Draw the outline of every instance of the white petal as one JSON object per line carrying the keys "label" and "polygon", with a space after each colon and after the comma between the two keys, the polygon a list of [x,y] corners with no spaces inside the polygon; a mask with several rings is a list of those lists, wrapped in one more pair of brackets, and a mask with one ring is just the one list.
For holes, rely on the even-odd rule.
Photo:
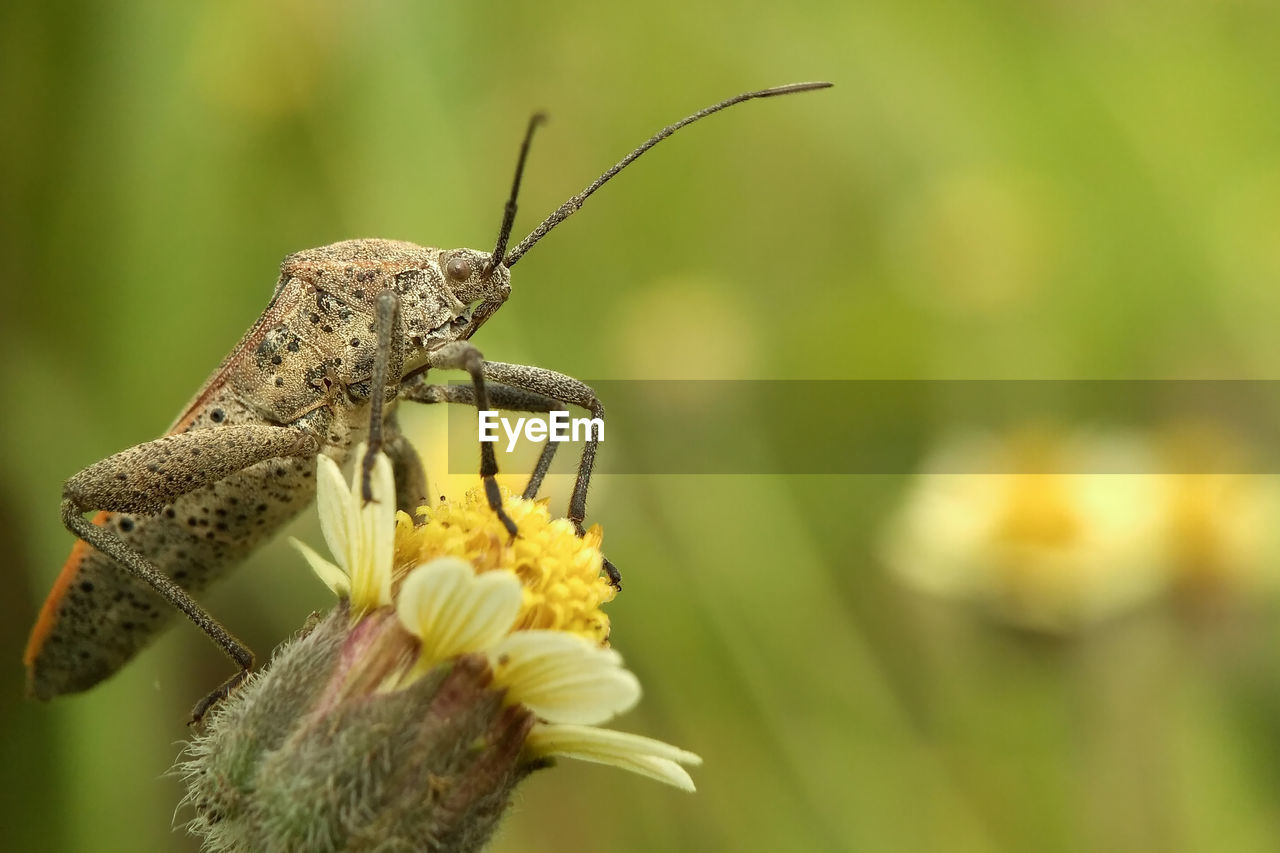
{"label": "white petal", "polygon": [[525,748],[531,753],[542,756],[563,756],[618,767],[691,792],[695,790],[692,780],[680,764],[699,765],[702,760],[696,755],[659,741],[632,734],[589,726],[545,725],[534,725],[526,741]]}
{"label": "white petal", "polygon": [[457,557],[441,557],[414,569],[402,583],[397,602],[397,612],[404,627],[421,639],[422,647],[419,668],[428,667],[436,662],[464,653],[484,651],[498,641],[509,631],[518,613],[524,595],[519,580],[510,571],[492,571],[478,575],[469,563]]}
{"label": "white petal", "polygon": [[317,501],[321,530],[330,551],[343,569],[349,571],[348,554],[353,510],[348,487],[336,462],[328,456],[322,454],[317,457]]}
{"label": "white petal", "polygon": [[[357,456],[351,487],[352,506],[359,507],[359,515],[354,526],[358,531],[358,549],[353,553],[348,568],[351,573],[353,605],[361,609],[371,609],[391,603],[392,564],[394,555],[395,508],[395,488],[390,459],[381,452],[376,457],[370,480],[372,500],[366,504],[363,499],[362,470],[363,452]],[[363,443],[358,450],[364,451]]]}
{"label": "white petal", "polygon": [[425,642],[438,618],[439,611],[454,595],[457,588],[467,581],[468,575],[474,575],[474,570],[466,561],[452,557],[438,558],[411,570],[402,583],[396,604],[398,617],[405,628]]}
{"label": "white petal", "polygon": [[348,598],[350,594],[350,579],[339,567],[322,557],[309,546],[296,538],[290,537],[290,542],[305,558],[314,572],[339,598]]}
{"label": "white petal", "polygon": [[354,464],[350,484],[345,484],[348,493],[347,500],[347,536],[346,567],[353,579],[353,587],[360,589],[363,578],[357,578],[359,564],[370,552],[369,530],[363,523],[364,517],[364,505],[361,484],[361,468],[367,448],[364,443],[359,443],[353,452]]}
{"label": "white petal", "polygon": [[496,681],[506,687],[508,701],[526,706],[540,718],[555,723],[599,724],[631,708],[638,702],[641,692],[638,679],[621,665],[621,658],[615,651],[601,647],[583,637],[559,631],[525,630],[515,632],[502,639],[490,652]]}

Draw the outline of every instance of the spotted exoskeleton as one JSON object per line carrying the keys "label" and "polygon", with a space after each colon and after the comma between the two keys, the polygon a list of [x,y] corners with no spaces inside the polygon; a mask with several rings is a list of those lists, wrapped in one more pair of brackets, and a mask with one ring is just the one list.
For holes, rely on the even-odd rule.
{"label": "spotted exoskeleton", "polygon": [[[251,671],[254,655],[192,598],[277,532],[314,499],[317,454],[345,463],[358,443],[367,442],[371,451],[362,461],[366,500],[373,451],[384,449],[393,462],[399,506],[412,510],[426,497],[422,466],[398,428],[395,412],[398,402],[453,403],[544,413],[567,403],[603,420],[605,410],[590,387],[570,377],[541,368],[487,361],[469,339],[510,296],[510,269],[538,240],[579,209],[591,194],[655,144],[693,121],[746,100],[827,87],[827,83],[803,83],[746,93],[715,104],[663,129],[550,215],[508,254],[507,250],[523,168],[538,115],[529,123],[495,250],[441,249],[382,239],[348,240],[286,257],[273,296],[261,316],[164,435],[92,464],[66,481],[62,509],[64,525],[79,537],[32,631],[26,655],[30,691],[41,699],[86,689],[114,673],[150,640],[176,608],[204,631],[240,669],[196,707],[196,718]],[[584,443],[567,515],[581,534],[597,446],[594,435]],[[493,444],[481,443],[481,474],[489,503],[514,537],[516,528],[502,510]],[[428,382],[431,369],[466,370],[472,384],[456,387]],[[529,481],[526,496],[536,494],[556,445],[548,442]],[[605,562],[611,581],[618,584],[618,572]]]}

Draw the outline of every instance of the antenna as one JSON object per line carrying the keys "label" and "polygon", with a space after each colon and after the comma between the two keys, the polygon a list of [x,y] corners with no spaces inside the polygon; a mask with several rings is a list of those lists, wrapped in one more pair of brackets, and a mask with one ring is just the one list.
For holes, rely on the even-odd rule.
{"label": "antenna", "polygon": [[502,259],[507,247],[517,210],[517,198],[531,142],[535,129],[546,120],[546,115],[540,111],[531,116],[521,147],[510,195],[505,205],[503,218],[495,248],[483,273],[486,278]]}
{"label": "antenna", "polygon": [[[581,208],[587,198],[644,153],[685,126],[729,107],[745,101],[831,87],[831,82],[804,82],[785,85],[741,94],[707,107],[661,130],[604,173],[579,193],[568,199],[517,245],[502,262],[510,269],[535,244],[555,227]],[[499,247],[504,247],[515,211],[514,188],[512,198],[508,203],[503,232],[499,240]],[[528,145],[528,137],[526,137],[516,177],[517,188]]]}

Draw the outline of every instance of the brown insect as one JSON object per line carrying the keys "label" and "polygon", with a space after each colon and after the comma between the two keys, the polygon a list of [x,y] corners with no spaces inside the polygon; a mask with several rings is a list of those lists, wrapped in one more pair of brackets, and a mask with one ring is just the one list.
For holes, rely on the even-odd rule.
{"label": "brown insect", "polygon": [[[640,155],[687,124],[743,101],[828,87],[830,83],[800,83],[742,94],[705,108],[663,129],[557,209],[508,253],[523,168],[538,115],[529,122],[494,251],[434,248],[380,239],[346,241],[290,255],[284,260],[274,294],[262,315],[162,437],[122,451],[78,472],[64,484],[63,523],[79,537],[32,631],[25,658],[30,692],[40,699],[86,690],[112,674],[148,643],[177,608],[199,627],[236,663],[240,670],[197,706],[196,717],[245,678],[253,665],[253,654],[193,599],[312,502],[317,454],[326,454],[342,464],[361,440],[388,453],[394,464],[398,505],[411,510],[426,496],[422,466],[396,424],[397,402],[460,402],[480,408],[543,412],[574,405],[603,420],[603,408],[590,386],[544,368],[486,361],[469,339],[509,297],[511,268],[540,239],[579,209],[588,197]],[[581,534],[597,441],[589,436],[581,456],[567,514]],[[514,537],[516,528],[501,508],[493,444],[481,443],[481,473],[490,505]],[[470,373],[471,386],[436,385],[426,381],[431,369],[460,369]],[[525,494],[536,494],[556,446],[547,442]],[[365,498],[374,453],[364,458]],[[606,562],[611,581],[618,584],[617,571]]]}

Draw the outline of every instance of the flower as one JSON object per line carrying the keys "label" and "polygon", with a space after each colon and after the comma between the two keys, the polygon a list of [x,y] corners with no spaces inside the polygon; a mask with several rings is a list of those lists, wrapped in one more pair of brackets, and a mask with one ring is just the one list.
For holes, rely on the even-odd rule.
{"label": "flower", "polygon": [[1168,476],[1166,487],[1166,549],[1176,592],[1190,596],[1261,592],[1277,586],[1276,557],[1280,551],[1275,524],[1280,517],[1280,485],[1274,477],[1233,473],[1192,473]]}
{"label": "flower", "polygon": [[898,512],[888,525],[882,549],[887,564],[902,580],[924,592],[978,603],[1000,619],[1033,630],[1069,633],[1168,594],[1195,606],[1216,599],[1242,599],[1280,581],[1271,567],[1280,548],[1275,522],[1280,515],[1280,487],[1275,478],[1242,474],[1242,443],[1231,435],[1186,424],[1176,424],[1150,434],[1129,435],[1022,430],[1004,436],[958,435],[940,447],[907,492]]}
{"label": "flower", "polygon": [[1159,482],[1142,473],[1091,473],[1116,470],[1141,471],[1148,463],[1140,446],[1119,437],[1075,436],[1029,431],[1002,438],[974,435],[956,437],[938,450],[907,492],[898,514],[887,524],[883,552],[888,567],[910,586],[937,596],[975,602],[999,618],[1023,628],[1051,632],[1073,631],[1152,599],[1164,583],[1159,557]]}
{"label": "flower", "polygon": [[418,511],[425,523],[417,525],[403,512],[396,519],[393,577],[402,578],[414,567],[439,556],[454,556],[469,562],[479,574],[501,569],[515,573],[522,587],[523,604],[515,627],[521,629],[539,628],[571,632],[603,644],[609,637],[609,619],[599,608],[616,596],[617,590],[601,574],[603,558],[600,551],[603,535],[598,525],[579,538],[568,519],[551,519],[546,501],[528,501],[503,494],[507,513],[517,526],[518,534],[514,539],[508,536],[480,489],[474,489],[459,503],[444,502]]}
{"label": "flower", "polygon": [[512,539],[476,489],[462,502],[421,509],[421,525],[394,511],[394,485],[387,457],[379,455],[372,469],[372,502],[363,502],[358,474],[349,486],[332,460],[320,456],[317,480],[322,530],[336,563],[296,542],[317,575],[340,597],[331,615],[278,651],[270,665],[212,711],[182,766],[196,816],[190,825],[211,850],[344,850],[362,846],[446,851],[475,849],[489,837],[517,782],[559,756],[619,767],[691,792],[695,788],[685,766],[700,764],[700,757],[660,741],[600,727],[638,703],[641,685],[608,643],[609,621],[600,609],[616,592],[602,576],[599,527],[578,538],[570,522],[551,519],[545,503],[504,496],[504,507],[519,531]]}
{"label": "flower", "polygon": [[537,716],[525,746],[527,758],[569,757],[621,767],[692,792],[695,786],[681,764],[700,764],[699,756],[648,738],[596,728],[636,704],[641,692],[637,678],[621,666],[621,657],[613,650],[568,630],[527,629],[516,627],[531,608],[522,598],[522,587],[514,572],[500,569],[478,575],[470,564],[456,557],[439,557],[414,569],[402,584],[396,606],[401,625],[421,641],[418,659],[400,684],[410,684],[450,658],[469,653],[483,654],[493,673],[494,683],[506,689],[505,701],[527,708]]}
{"label": "flower", "polygon": [[1163,547],[1173,593],[1180,602],[1195,608],[1266,596],[1276,591],[1280,575],[1275,569],[1280,551],[1280,539],[1275,522],[1280,518],[1280,482],[1274,475],[1250,473],[1257,463],[1248,440],[1214,425],[1194,422],[1174,423],[1158,435],[1157,447],[1169,473],[1162,477]]}
{"label": "flower", "polygon": [[[563,754],[633,770],[692,792],[694,784],[680,763],[700,763],[696,755],[641,737],[614,732],[603,738],[580,729],[605,722],[634,706],[641,696],[637,678],[622,667],[621,657],[606,646],[610,622],[599,606],[613,599],[617,592],[602,575],[601,530],[598,525],[579,538],[568,519],[551,520],[546,501],[529,501],[504,494],[504,504],[519,533],[512,539],[477,487],[461,503],[420,508],[421,526],[400,512],[391,525],[391,499],[363,506],[358,476],[348,489],[335,462],[321,456],[318,484],[322,530],[341,567],[328,563],[300,542],[295,542],[322,580],[341,597],[349,597],[353,614],[366,612],[394,601],[401,625],[419,641],[418,658],[399,683],[403,687],[459,654],[484,654],[493,670],[495,684],[505,688],[508,702],[525,706],[537,715],[530,754],[536,758]],[[374,496],[394,493],[389,460],[380,453],[374,471]],[[394,532],[395,560],[391,559],[387,532]]]}

